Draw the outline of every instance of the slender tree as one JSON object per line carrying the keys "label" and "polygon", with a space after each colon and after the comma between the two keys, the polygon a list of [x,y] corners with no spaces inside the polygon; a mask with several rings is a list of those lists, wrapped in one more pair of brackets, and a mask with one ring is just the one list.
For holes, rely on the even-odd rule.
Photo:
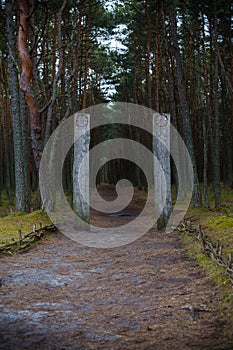
{"label": "slender tree", "polygon": [[20,20],[18,32],[18,47],[19,57],[21,61],[22,71],[21,70],[20,88],[24,93],[27,105],[29,110],[30,116],[31,133],[32,145],[32,149],[35,163],[37,171],[39,170],[40,161],[41,159],[43,146],[42,141],[42,133],[40,116],[33,89],[31,84],[33,71],[33,64],[27,50],[27,42],[29,30],[29,20],[32,15],[34,10],[30,1],[28,0],[20,0],[19,2]]}
{"label": "slender tree", "polygon": [[194,176],[194,187],[192,199],[192,204],[197,206],[201,204],[202,201],[201,196],[197,171],[196,161],[193,142],[192,132],[188,105],[184,87],[184,81],[183,77],[181,56],[177,36],[177,21],[173,1],[170,1],[169,6],[170,31],[171,35],[172,45],[172,52],[174,56],[176,63],[176,74],[177,86],[179,98],[181,112],[183,125],[183,131],[184,137],[187,147],[189,151],[193,166]]}
{"label": "slender tree", "polygon": [[16,204],[16,210],[19,211],[26,212],[30,211],[30,199],[29,192],[30,190],[26,168],[28,169],[29,161],[26,155],[26,140],[24,131],[26,127],[25,122],[25,116],[23,116],[23,101],[20,97],[18,74],[18,67],[16,59],[16,49],[14,31],[15,31],[13,17],[13,0],[6,0],[5,5],[6,16],[7,36],[9,51],[8,61],[9,63],[10,85],[10,92],[11,110],[13,131],[14,149],[15,171],[15,182]]}

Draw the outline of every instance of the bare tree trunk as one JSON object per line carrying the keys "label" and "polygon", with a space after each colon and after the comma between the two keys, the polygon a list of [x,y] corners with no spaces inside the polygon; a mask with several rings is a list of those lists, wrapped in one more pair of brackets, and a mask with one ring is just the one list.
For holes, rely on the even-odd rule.
{"label": "bare tree trunk", "polygon": [[[68,0],[64,0],[62,5],[59,11],[57,17],[55,14],[54,20],[55,26],[57,22],[58,24],[58,38],[59,58],[58,69],[57,73],[55,73],[56,69],[56,56],[53,57],[53,79],[52,94],[50,104],[48,108],[45,133],[44,142],[45,143],[47,142],[51,134],[52,128],[53,115],[54,109],[54,105],[56,101],[57,95],[57,85],[63,70],[64,62],[64,58],[62,44],[62,27],[61,29],[62,21],[62,15]],[[56,39],[55,30],[54,32],[54,41],[53,45],[55,48]]]}
{"label": "bare tree trunk", "polygon": [[151,90],[150,71],[150,54],[151,36],[151,26],[149,14],[148,5],[148,1],[146,0],[145,3],[146,20],[147,26],[147,37],[146,56],[146,78],[147,96],[147,107],[150,108],[151,108],[152,103],[151,102]]}
{"label": "bare tree trunk", "polygon": [[28,158],[25,135],[25,110],[23,110],[23,100],[20,106],[20,95],[18,77],[18,71],[15,60],[16,60],[16,53],[13,18],[13,0],[6,0],[5,7],[6,13],[7,35],[9,51],[9,61],[10,83],[11,105],[11,110],[13,131],[14,149],[15,173],[16,201],[16,211],[29,212],[30,210],[30,188],[28,180],[29,158]]}
{"label": "bare tree trunk", "polygon": [[88,79],[89,61],[89,55],[90,43],[91,17],[91,1],[90,3],[89,1],[88,12],[86,16],[86,24],[85,43],[86,41],[85,47],[85,51],[84,62],[85,60],[84,67],[84,74],[83,99],[82,107],[84,110],[87,106],[87,89]]}
{"label": "bare tree trunk", "polygon": [[[6,187],[7,195],[11,203],[13,200],[13,195],[11,179],[11,165],[10,152],[10,148],[9,119],[6,117],[10,114],[8,108],[7,104],[8,100],[8,96],[5,102],[5,106],[3,108],[3,140],[5,156],[6,166],[6,179],[5,183]],[[23,206],[19,206],[19,204],[23,204],[24,206],[24,193],[23,191],[19,191],[19,186],[17,186],[16,191],[17,189],[16,196],[16,210],[19,211],[26,211]],[[21,178],[18,182],[16,178],[15,177],[15,182],[18,184],[22,182],[23,180],[23,176],[21,176]],[[19,196],[22,196],[22,200],[20,200]],[[22,187],[21,190],[24,190],[24,187]]]}
{"label": "bare tree trunk", "polygon": [[[214,151],[213,174],[213,187],[215,199],[215,206],[218,207],[220,206],[220,198],[221,194],[220,181],[220,120],[219,109],[218,84],[219,80],[218,53],[218,42],[217,21],[216,12],[214,15],[213,25],[214,43],[214,80],[213,84],[214,110],[214,132],[215,130],[214,137]],[[216,0],[214,4],[216,8]]]}
{"label": "bare tree trunk", "polygon": [[[165,51],[166,71],[168,82],[168,89],[169,103],[171,119],[171,122],[176,129],[178,130],[177,118],[176,113],[175,96],[174,92],[175,90],[173,77],[172,72],[171,61],[169,53],[168,45],[167,40],[167,36],[165,23],[165,19],[163,6],[161,6],[161,14],[162,26],[163,42]],[[172,163],[172,167],[174,180],[176,189],[176,194],[178,194],[182,197],[181,190],[179,192],[178,189],[179,187],[177,170],[174,164],[175,163]],[[176,140],[176,144],[175,151],[180,149],[178,145],[179,141],[179,140]],[[180,168],[179,164],[177,164],[177,168],[181,169]],[[179,154],[177,154],[177,159],[179,159]],[[183,198],[179,198],[177,199],[182,200]]]}
{"label": "bare tree trunk", "polygon": [[[233,141],[231,138],[230,145],[231,149],[230,154],[230,158],[228,166],[229,179],[229,184],[233,189],[233,151],[232,153],[233,145]],[[233,136],[233,92],[231,95],[231,108],[230,125],[230,129]],[[233,87],[233,54],[232,49],[231,54],[231,77],[232,81],[231,82]]]}
{"label": "bare tree trunk", "polygon": [[19,0],[20,22],[18,32],[18,47],[19,57],[21,61],[22,67],[21,77],[20,82],[20,88],[24,93],[27,105],[29,110],[30,116],[31,133],[32,145],[32,149],[37,172],[39,171],[39,167],[42,154],[43,145],[42,144],[42,135],[41,122],[39,113],[31,83],[33,71],[33,65],[30,57],[27,51],[27,41],[29,25],[28,26],[28,21],[30,14],[30,4],[28,0]]}
{"label": "bare tree trunk", "polygon": [[203,139],[203,182],[204,190],[203,190],[205,206],[207,208],[209,207],[208,188],[208,138],[207,123],[208,117],[206,114],[206,109],[203,109],[202,112],[202,119]]}
{"label": "bare tree trunk", "polygon": [[183,123],[183,132],[185,141],[192,161],[194,174],[194,186],[192,199],[192,203],[195,207],[201,205],[202,201],[197,171],[195,155],[193,141],[192,131],[190,119],[189,109],[185,93],[183,79],[182,64],[180,51],[178,43],[177,34],[177,24],[173,1],[170,1],[169,8],[170,25],[171,31],[172,46],[174,57],[176,61],[176,75],[178,92]]}
{"label": "bare tree trunk", "polygon": [[201,53],[199,50],[199,61],[201,69],[201,73],[204,79],[204,97],[205,95],[204,102],[201,95],[199,103],[202,107],[201,111],[203,139],[203,191],[205,207],[207,208],[209,207],[208,186],[208,161],[209,153],[208,155],[209,141],[209,130],[208,121],[210,120],[209,97],[209,87],[207,69],[207,61],[206,57],[205,38],[206,38],[205,31],[205,19],[202,14],[202,26],[201,30],[202,34],[201,41],[201,49],[202,47]]}
{"label": "bare tree trunk", "polygon": [[160,108],[159,103],[159,10],[160,2],[157,2],[156,11],[155,26],[156,24],[155,43],[155,109],[158,113]]}

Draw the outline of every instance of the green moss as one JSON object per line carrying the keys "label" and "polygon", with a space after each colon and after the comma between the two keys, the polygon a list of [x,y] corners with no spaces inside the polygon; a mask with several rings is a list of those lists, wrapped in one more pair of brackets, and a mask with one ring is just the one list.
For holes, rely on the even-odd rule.
{"label": "green moss", "polygon": [[183,234],[182,237],[186,248],[188,253],[191,258],[196,260],[199,266],[201,266],[209,277],[219,286],[221,293],[223,297],[222,302],[222,308],[226,308],[228,311],[230,317],[233,321],[233,302],[232,285],[228,279],[225,272],[224,268],[219,266],[211,259],[204,253],[203,249],[196,239],[190,236]]}
{"label": "green moss", "polygon": [[218,285],[223,287],[225,295],[229,297],[233,303],[232,289],[232,286],[225,273],[225,269],[219,266],[215,263],[204,253],[203,249],[199,243],[192,237],[188,236],[184,234],[183,237],[184,242],[188,252],[189,256],[197,261],[198,265],[202,267],[210,278]]}
{"label": "green moss", "polygon": [[22,230],[22,236],[32,231],[33,225],[36,224],[38,228],[41,222],[43,226],[51,224],[50,220],[46,213],[40,210],[30,213],[31,214],[19,213],[11,214],[0,219],[0,246],[14,240],[18,240],[18,230]]}
{"label": "green moss", "polygon": [[229,228],[233,228],[233,215],[229,216],[227,216],[221,215],[223,216],[218,216],[212,219],[207,222],[207,226],[208,226],[216,230],[220,230]]}
{"label": "green moss", "polygon": [[205,208],[204,206],[198,207],[190,207],[187,212],[186,217],[193,225],[197,227],[201,225],[204,232],[208,235],[211,240],[215,241],[219,241],[221,245],[223,245],[226,254],[227,254],[233,251],[233,193],[232,189],[225,187],[221,186],[221,207],[217,208],[214,207],[214,197],[213,193],[210,187],[209,192],[210,208]]}

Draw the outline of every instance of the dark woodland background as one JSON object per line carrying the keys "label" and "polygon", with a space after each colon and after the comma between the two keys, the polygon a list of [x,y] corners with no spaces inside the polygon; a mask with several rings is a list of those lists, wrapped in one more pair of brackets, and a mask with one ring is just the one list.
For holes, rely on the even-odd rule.
{"label": "dark woodland background", "polygon": [[[162,113],[170,113],[172,123],[178,130],[184,139],[193,162],[195,180],[193,204],[209,206],[208,189],[211,185],[214,192],[215,206],[221,206],[221,185],[233,188],[233,63],[232,40],[232,2],[228,0],[178,1],[145,0],[113,1],[83,0],[76,1],[66,0],[61,1],[49,0],[6,0],[0,2],[0,60],[0,203],[2,193],[6,192],[11,201],[15,198],[16,211],[28,212],[41,206],[38,190],[38,171],[43,148],[53,131],[61,121],[78,111],[89,106],[110,101],[130,102],[146,106]],[[136,186],[143,187],[145,179],[139,170],[133,170],[133,165],[117,161],[107,165],[114,167],[115,171],[104,172],[104,178],[100,174],[99,179],[110,183],[117,181],[112,174],[129,169],[128,175]],[[105,128],[92,133],[92,146],[104,139],[115,137],[120,132],[113,128]],[[64,177],[64,185],[67,193],[72,192],[72,156],[65,162]],[[120,128],[121,134],[138,139],[146,145],[150,144],[149,136],[136,129],[128,130]],[[176,183],[175,171],[173,171],[173,183]]]}

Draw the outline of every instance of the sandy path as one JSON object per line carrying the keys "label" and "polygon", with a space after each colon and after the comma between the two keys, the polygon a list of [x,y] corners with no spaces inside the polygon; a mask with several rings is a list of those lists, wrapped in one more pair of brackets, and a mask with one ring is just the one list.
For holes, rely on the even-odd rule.
{"label": "sandy path", "polygon": [[[188,257],[182,246],[181,238],[175,233],[165,234],[152,230],[134,243],[113,249],[98,249],[81,246],[58,233],[33,248],[30,252],[1,259],[0,316],[0,349],[14,350],[111,349],[149,349],[153,350],[194,349],[215,349],[222,350],[233,349],[233,345],[224,333],[229,326],[225,321],[226,317],[220,310],[221,300],[216,287],[204,274],[200,268]],[[134,217],[108,217],[92,211],[92,223],[105,227],[122,225]],[[139,191],[126,211],[138,215],[145,200]],[[110,185],[101,187],[102,195],[108,200],[112,200],[115,195]]]}
{"label": "sandy path", "polygon": [[224,334],[224,317],[219,310],[219,296],[215,287],[183,250],[180,239],[175,233],[167,234],[157,233],[154,229],[134,243],[118,248],[105,250],[83,247],[58,234],[47,239],[27,253],[1,259],[0,340],[0,349],[28,349],[32,350],[43,349],[167,349],[233,349]]}

